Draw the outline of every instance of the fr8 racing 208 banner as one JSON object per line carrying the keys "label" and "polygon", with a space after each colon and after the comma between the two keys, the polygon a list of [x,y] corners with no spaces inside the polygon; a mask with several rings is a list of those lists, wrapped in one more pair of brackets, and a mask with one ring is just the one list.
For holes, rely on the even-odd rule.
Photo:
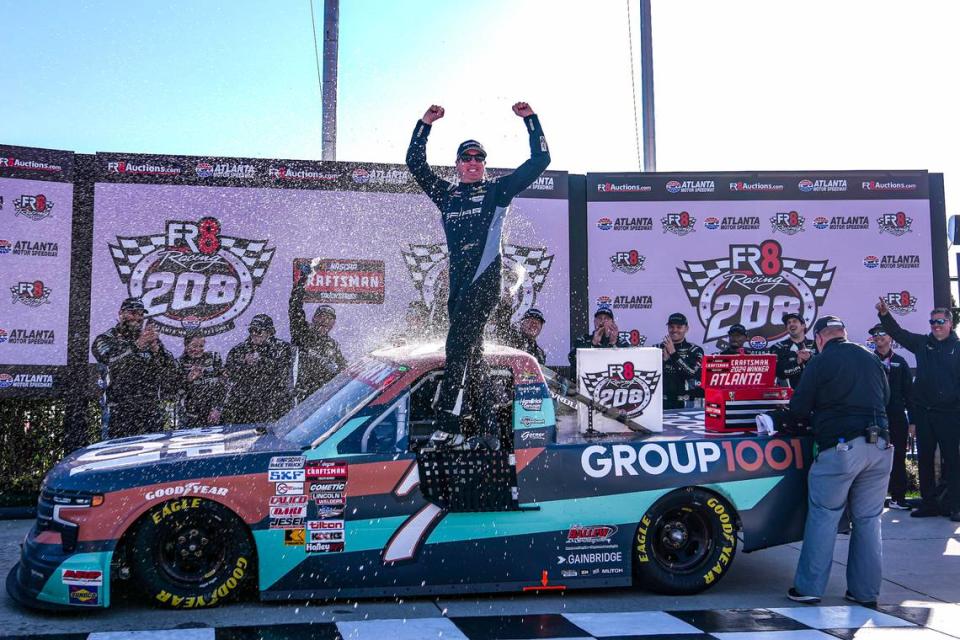
{"label": "fr8 racing 208 banner", "polygon": [[[289,339],[288,304],[295,276],[304,264],[310,268],[304,299],[308,320],[320,303],[333,306],[337,317],[331,336],[340,343],[347,360],[385,344],[402,328],[410,302],[420,301],[432,320],[445,313],[448,259],[438,210],[419,188],[405,166],[273,160],[97,154],[91,307],[91,341],[116,323],[120,303],[127,297],[140,297],[169,351],[179,357],[184,333],[196,330],[206,336],[207,349],[224,354],[247,337],[250,320],[257,314],[270,314],[280,339]],[[514,201],[504,230],[504,300],[515,322],[532,306],[542,309],[548,319],[540,340],[551,362],[564,362],[569,345],[569,287],[567,174],[549,171]]]}
{"label": "fr8 racing 208 banner", "polygon": [[703,345],[708,354],[724,345],[730,326],[741,323],[747,330],[750,346],[762,350],[787,337],[781,318],[785,312],[801,313],[810,328],[817,317],[829,313],[845,319],[851,341],[867,342],[869,328],[876,323],[875,303],[882,296],[903,326],[926,333],[926,314],[934,305],[930,207],[927,173],[912,172],[824,174],[810,173],[711,174],[587,174],[590,304],[611,306],[620,330],[635,346],[653,346],[664,340],[666,319],[672,312],[684,312],[690,324],[687,340]]}
{"label": "fr8 racing 208 banner", "polygon": [[68,317],[70,296],[70,272],[73,202],[73,184],[74,158],[71,152],[0,145],[0,309],[0,397],[19,395],[46,395],[61,389],[67,360]]}

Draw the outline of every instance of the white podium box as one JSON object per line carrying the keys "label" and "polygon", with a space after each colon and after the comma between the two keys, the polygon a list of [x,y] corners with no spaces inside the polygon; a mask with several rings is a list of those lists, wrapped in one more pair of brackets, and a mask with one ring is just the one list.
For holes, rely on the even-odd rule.
{"label": "white podium box", "polygon": [[632,423],[654,432],[663,431],[662,351],[658,348],[639,348],[577,349],[577,383],[579,393],[606,407],[618,412],[627,420],[627,424],[607,417],[598,411],[581,406],[578,411],[578,421],[581,432],[586,432],[590,429],[604,433],[613,433],[627,431]]}

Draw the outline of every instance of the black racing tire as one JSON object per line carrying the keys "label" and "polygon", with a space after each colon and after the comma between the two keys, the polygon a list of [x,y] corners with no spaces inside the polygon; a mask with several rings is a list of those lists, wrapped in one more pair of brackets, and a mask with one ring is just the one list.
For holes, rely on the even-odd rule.
{"label": "black racing tire", "polygon": [[634,576],[636,585],[659,593],[675,595],[695,594],[715,585],[729,570],[736,553],[736,514],[727,502],[713,493],[698,488],[685,488],[665,495],[653,505],[641,519],[634,542]]}
{"label": "black racing tire", "polygon": [[189,609],[215,606],[234,597],[255,580],[255,549],[246,526],[238,516],[221,504],[194,497],[186,497],[164,502],[147,512],[131,535],[128,555],[134,584],[138,587],[148,601],[162,608]]}

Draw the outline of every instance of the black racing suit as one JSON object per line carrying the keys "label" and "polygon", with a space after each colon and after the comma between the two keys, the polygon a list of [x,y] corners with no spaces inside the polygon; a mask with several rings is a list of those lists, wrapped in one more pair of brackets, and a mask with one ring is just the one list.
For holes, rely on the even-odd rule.
{"label": "black racing suit", "polygon": [[321,335],[308,324],[303,306],[306,278],[301,278],[299,282],[294,286],[290,296],[288,312],[291,338],[291,342],[297,349],[297,366],[295,388],[296,401],[302,401],[322,387],[346,367],[346,361],[336,340],[328,335]]}
{"label": "black racing suit", "polygon": [[674,343],[674,352],[668,359],[663,362],[663,409],[676,409],[684,407],[685,400],[703,395],[700,387],[702,360],[704,353],[702,348],[685,340],[679,343]]}
{"label": "black racing suit", "polygon": [[[180,428],[189,428],[206,426],[212,424],[219,424],[220,420],[210,422],[209,417],[212,410],[217,409],[222,412],[225,393],[224,369],[221,355],[216,352],[205,352],[195,359],[185,352],[177,362],[179,371],[179,390],[182,408],[179,424]],[[199,375],[190,381],[190,374],[196,369]]]}
{"label": "black racing suit", "polygon": [[895,447],[893,465],[889,482],[889,492],[892,499],[903,505],[907,488],[907,480],[905,464],[910,418],[912,414],[912,373],[905,359],[891,350],[885,358],[875,351],[886,371],[890,390],[890,398],[885,409],[889,420],[890,442]]}
{"label": "black racing suit", "polygon": [[941,457],[941,472],[948,489],[945,510],[951,512],[960,510],[960,341],[952,331],[945,340],[938,340],[931,334],[912,333],[900,327],[891,314],[880,315],[880,321],[888,335],[916,356],[916,378],[913,388],[913,410],[911,415],[917,428],[918,462],[920,488],[924,509],[938,509],[935,470],[935,454],[939,446]]}
{"label": "black racing suit", "polygon": [[482,342],[484,326],[500,298],[501,280],[501,240],[503,225],[512,199],[536,180],[549,164],[551,158],[536,114],[523,119],[529,134],[531,157],[512,173],[496,179],[454,185],[436,175],[427,163],[426,142],[432,126],[420,121],[416,124],[406,158],[407,165],[419,185],[440,210],[449,254],[449,293],[447,307],[450,323],[446,340],[446,369],[436,409],[460,416],[463,409],[464,393],[469,367],[482,359]]}
{"label": "black racing suit", "polygon": [[[272,337],[262,344],[256,345],[248,339],[235,346],[229,351],[226,363],[226,373],[228,380],[228,389],[224,410],[224,422],[242,424],[274,421],[286,413],[292,406],[290,390],[292,350],[287,342]],[[247,355],[256,354],[248,363]]]}
{"label": "black racing suit", "polygon": [[534,338],[529,337],[516,327],[510,327],[507,331],[507,345],[525,352],[533,356],[539,364],[545,365],[546,356],[544,351]]}
{"label": "black racing suit", "polygon": [[777,356],[777,378],[783,385],[794,389],[798,387],[800,379],[805,367],[809,364],[810,360],[805,363],[798,362],[797,353],[802,348],[816,354],[816,345],[814,341],[809,339],[804,339],[800,342],[795,342],[789,337],[772,347],[771,352]]}
{"label": "black racing suit", "polygon": [[617,340],[613,343],[604,333],[598,345],[593,344],[593,333],[587,333],[582,335],[574,341],[574,345],[568,355],[568,360],[570,364],[570,376],[571,380],[577,381],[577,363],[576,354],[578,349],[609,348],[617,347],[626,348],[631,346],[630,342],[626,339],[618,335]]}
{"label": "black racing suit", "polygon": [[176,369],[175,359],[161,344],[156,352],[148,347],[141,349],[136,344],[137,335],[125,333],[118,325],[96,337],[91,348],[92,353],[99,364],[107,369],[109,381],[106,391],[107,405],[109,409],[108,434],[111,439],[154,432],[164,429],[164,417],[161,402],[171,391],[175,383]]}

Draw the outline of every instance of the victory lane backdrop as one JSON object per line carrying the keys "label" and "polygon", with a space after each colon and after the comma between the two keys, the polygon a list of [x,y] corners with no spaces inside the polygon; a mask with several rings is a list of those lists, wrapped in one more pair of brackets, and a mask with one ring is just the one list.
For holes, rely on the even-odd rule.
{"label": "victory lane backdrop", "polygon": [[61,393],[66,378],[68,327],[71,292],[70,276],[72,248],[74,155],[70,152],[9,146],[0,146],[0,398],[14,396],[42,396]]}
{"label": "victory lane backdrop", "polygon": [[[608,304],[615,310],[620,330],[637,346],[658,344],[666,334],[665,321],[671,312],[684,312],[691,326],[686,338],[715,353],[733,323],[746,326],[750,346],[762,350],[787,337],[780,317],[787,311],[802,313],[809,328],[822,314],[836,314],[845,320],[851,340],[864,343],[877,320],[874,305],[882,296],[905,328],[925,333],[927,313],[935,306],[934,278],[936,258],[933,239],[942,243],[941,228],[932,229],[928,179],[926,172],[857,173],[809,173],[711,174],[587,174],[589,294],[591,305]],[[912,364],[912,354],[902,353]]]}
{"label": "victory lane backdrop", "polygon": [[[309,262],[315,270],[308,283],[305,309],[309,320],[318,303],[333,304],[338,318],[332,336],[339,341],[348,360],[388,343],[388,338],[403,327],[407,305],[413,300],[445,305],[446,252],[439,212],[417,186],[405,166],[225,158],[219,159],[98,153],[95,186],[90,341],[116,323],[120,301],[134,295],[144,300],[148,316],[158,323],[162,341],[176,357],[182,353],[181,335],[195,329],[207,336],[207,349],[224,353],[247,337],[247,327],[254,314],[267,313],[274,319],[278,337],[289,340],[288,303],[297,264]],[[513,297],[514,321],[533,305],[542,309],[548,319],[540,340],[552,363],[563,363],[569,346],[569,274],[567,174],[549,171],[514,201],[504,232],[504,262],[520,285]]]}

